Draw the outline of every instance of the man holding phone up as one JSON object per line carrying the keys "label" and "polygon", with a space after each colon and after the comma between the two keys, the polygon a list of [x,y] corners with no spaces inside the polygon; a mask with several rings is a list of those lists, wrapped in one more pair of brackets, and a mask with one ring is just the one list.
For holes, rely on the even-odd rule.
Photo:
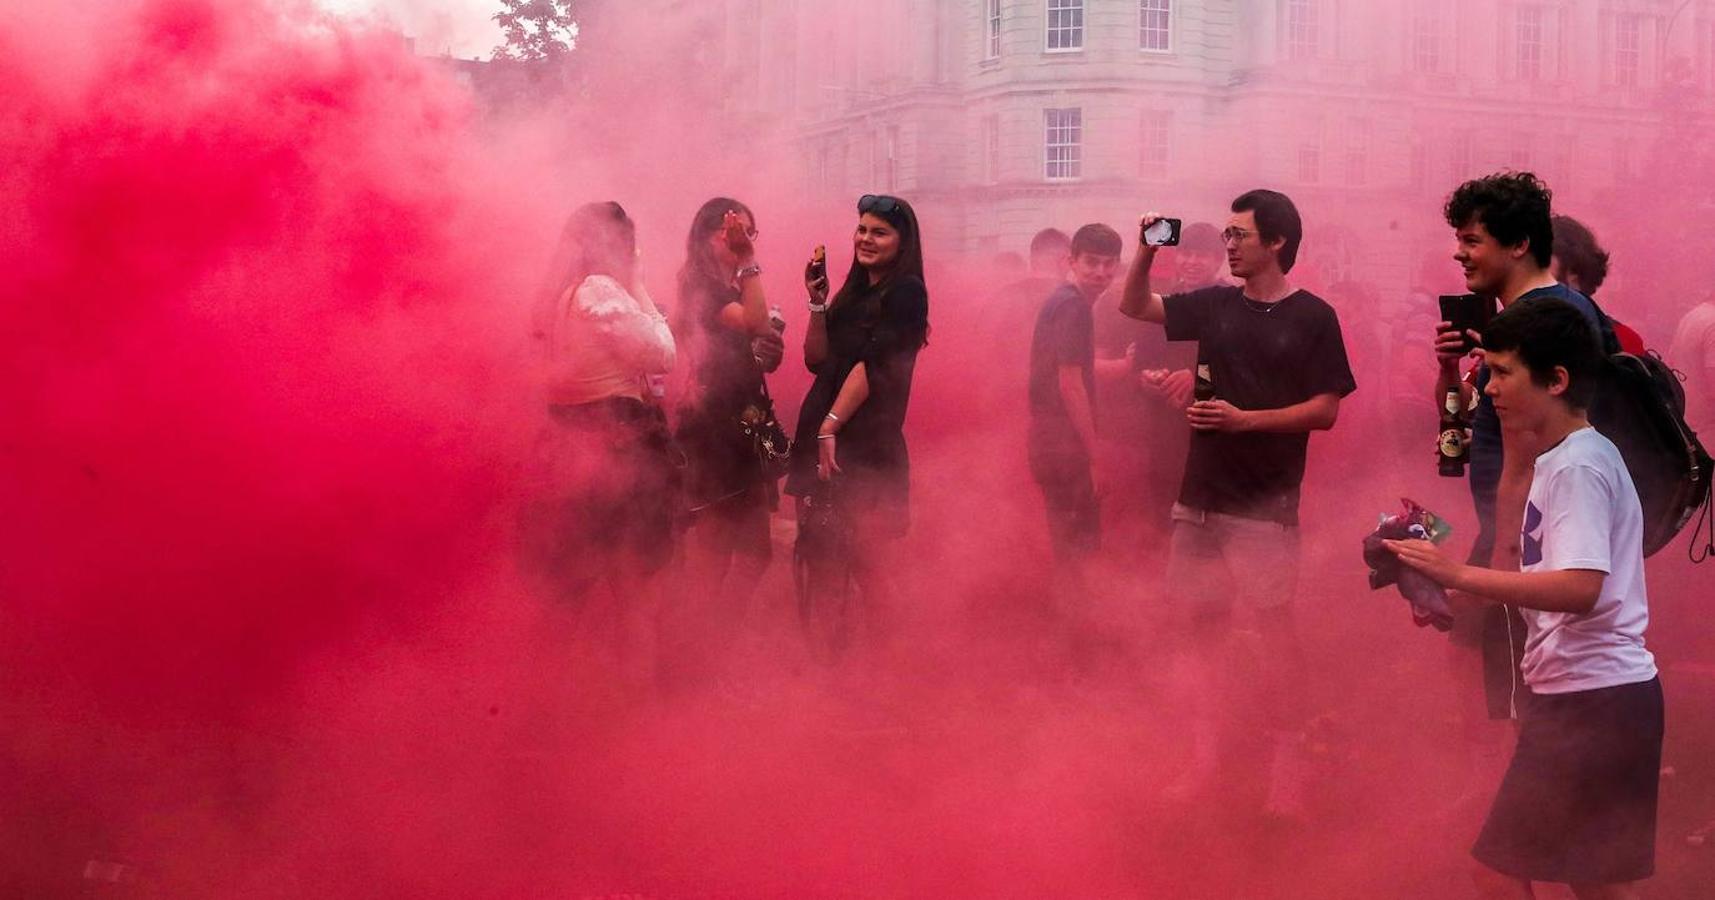
{"label": "man holding phone up", "polygon": [[[1524,299],[1549,296],[1569,303],[1588,319],[1596,335],[1602,338],[1605,324],[1588,297],[1558,282],[1549,271],[1554,243],[1549,189],[1531,173],[1501,173],[1460,184],[1445,203],[1445,218],[1457,237],[1454,258],[1464,270],[1468,290],[1488,303],[1508,307]],[[1490,373],[1479,361],[1470,379],[1463,378],[1459,362],[1468,355],[1480,358],[1481,335],[1471,322],[1440,321],[1437,326],[1435,347],[1440,369],[1434,386],[1437,405],[1456,384],[1468,408],[1475,396],[1469,463],[1470,486],[1479,528],[1467,563],[1511,572],[1519,569],[1523,512],[1538,446],[1530,433],[1504,431],[1491,399],[1484,392]],[[1466,600],[1454,595],[1454,641],[1482,648],[1487,706],[1492,718],[1515,717],[1525,630],[1518,612],[1509,607]]]}
{"label": "man holding phone up", "polygon": [[[1245,679],[1268,717],[1274,753],[1269,775],[1268,812],[1291,817],[1301,811],[1304,770],[1301,658],[1292,613],[1299,561],[1298,506],[1310,432],[1333,427],[1342,398],[1356,389],[1336,313],[1327,302],[1288,283],[1302,237],[1302,222],[1291,200],[1278,192],[1256,189],[1236,198],[1223,236],[1228,265],[1242,286],[1218,286],[1165,297],[1153,292],[1151,270],[1157,249],[1143,240],[1126,281],[1120,311],[1133,318],[1164,325],[1169,341],[1196,341],[1200,396],[1186,411],[1193,432],[1174,518],[1166,575],[1168,592],[1184,605],[1174,614],[1182,639],[1173,672],[1189,696],[1231,696],[1240,685],[1227,661],[1232,602],[1251,607],[1263,638],[1262,677]],[[1171,793],[1186,795],[1200,788],[1215,769],[1214,711],[1199,708],[1192,717],[1193,759]],[[1150,212],[1140,223],[1145,232],[1161,218]]]}

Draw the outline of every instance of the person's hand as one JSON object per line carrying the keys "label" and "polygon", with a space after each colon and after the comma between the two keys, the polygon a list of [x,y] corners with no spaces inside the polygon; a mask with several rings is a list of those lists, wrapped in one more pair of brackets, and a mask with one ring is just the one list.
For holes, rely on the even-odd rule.
{"label": "person's hand", "polygon": [[1142,232],[1164,217],[1154,211],[1148,211],[1141,216],[1139,222],[1139,235],[1138,240],[1139,252],[1152,258],[1159,248],[1143,241]]}
{"label": "person's hand", "polygon": [[1383,545],[1397,556],[1401,562],[1422,573],[1443,587],[1453,587],[1457,585],[1465,566],[1443,553],[1441,549],[1428,540],[1413,539],[1409,540],[1384,540]]}
{"label": "person's hand", "polygon": [[753,355],[757,362],[764,372],[772,373],[777,370],[783,360],[784,352],[784,342],[782,336],[777,332],[771,331],[767,334],[754,337],[751,342]]}
{"label": "person's hand", "polygon": [[830,481],[833,475],[843,473],[837,462],[836,438],[830,431],[819,434],[816,441],[818,452],[817,474],[819,479],[824,482]]}
{"label": "person's hand", "polygon": [[1187,410],[1187,418],[1192,428],[1201,431],[1235,432],[1245,430],[1248,425],[1248,413],[1221,399],[1199,401],[1190,405]]}
{"label": "person's hand", "polygon": [[728,250],[736,256],[742,267],[754,259],[755,251],[752,235],[747,228],[743,217],[734,210],[728,210],[724,216],[722,226],[722,235]]}
{"label": "person's hand", "polygon": [[[828,295],[828,281],[825,269],[826,260],[825,249],[818,246],[805,266],[805,284],[810,300],[817,305],[826,304]],[[818,262],[822,270],[818,273]]]}
{"label": "person's hand", "polygon": [[1140,372],[1140,383],[1142,387],[1158,397],[1165,404],[1178,409],[1183,409],[1189,406],[1194,396],[1195,378],[1189,370],[1148,369]]}
{"label": "person's hand", "polygon": [[1195,376],[1189,369],[1182,369],[1167,373],[1159,386],[1164,397],[1176,408],[1187,408],[1193,401],[1195,390]]}
{"label": "person's hand", "polygon": [[1481,335],[1474,330],[1468,329],[1462,334],[1454,328],[1450,321],[1437,322],[1434,347],[1438,361],[1445,370],[1456,371],[1459,360],[1467,356],[1480,358],[1480,350],[1468,348],[1466,344],[1467,336],[1475,347],[1481,347]]}

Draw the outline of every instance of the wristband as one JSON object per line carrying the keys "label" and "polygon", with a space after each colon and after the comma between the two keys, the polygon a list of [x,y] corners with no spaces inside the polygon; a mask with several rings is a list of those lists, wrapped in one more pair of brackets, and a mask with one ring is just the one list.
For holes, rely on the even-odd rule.
{"label": "wristband", "polygon": [[761,274],[762,270],[760,266],[756,264],[751,264],[738,269],[735,275],[735,281],[742,281],[744,278]]}
{"label": "wristband", "polygon": [[813,314],[825,314],[829,308],[829,304],[825,302],[818,304],[812,300],[808,304],[809,312]]}
{"label": "wristband", "polygon": [[830,411],[826,414],[824,418],[838,423],[842,421],[837,415]]}
{"label": "wristband", "polygon": [[816,437],[817,440],[834,440],[837,436],[832,433],[825,433],[827,434],[818,433]]}

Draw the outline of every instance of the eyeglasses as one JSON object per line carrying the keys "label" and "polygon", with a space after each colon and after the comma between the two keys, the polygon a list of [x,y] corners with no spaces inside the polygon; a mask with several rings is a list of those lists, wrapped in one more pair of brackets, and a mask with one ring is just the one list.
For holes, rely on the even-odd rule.
{"label": "eyeglasses", "polygon": [[1255,231],[1248,230],[1235,227],[1229,227],[1221,232],[1221,237],[1224,243],[1242,243],[1244,239],[1256,233]]}
{"label": "eyeglasses", "polygon": [[857,209],[860,214],[869,214],[890,215],[900,208],[900,201],[890,196],[865,194],[859,199]]}

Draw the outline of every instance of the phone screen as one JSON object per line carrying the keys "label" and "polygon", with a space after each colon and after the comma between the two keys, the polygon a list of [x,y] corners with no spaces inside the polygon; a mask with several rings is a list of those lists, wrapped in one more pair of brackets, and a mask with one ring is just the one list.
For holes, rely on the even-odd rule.
{"label": "phone screen", "polygon": [[1180,238],[1181,220],[1174,218],[1162,218],[1142,230],[1141,238],[1143,243],[1150,246],[1173,246],[1178,244]]}

